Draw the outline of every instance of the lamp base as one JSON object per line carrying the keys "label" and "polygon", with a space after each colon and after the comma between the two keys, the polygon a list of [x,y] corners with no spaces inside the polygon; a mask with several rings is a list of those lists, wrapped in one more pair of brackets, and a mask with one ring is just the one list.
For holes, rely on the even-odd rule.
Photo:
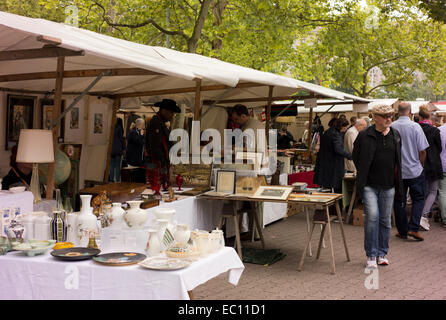
{"label": "lamp base", "polygon": [[38,169],[38,165],[37,163],[33,163],[32,177],[31,179],[30,186],[30,190],[33,194],[34,198],[33,203],[36,203],[41,202],[40,183],[39,184]]}

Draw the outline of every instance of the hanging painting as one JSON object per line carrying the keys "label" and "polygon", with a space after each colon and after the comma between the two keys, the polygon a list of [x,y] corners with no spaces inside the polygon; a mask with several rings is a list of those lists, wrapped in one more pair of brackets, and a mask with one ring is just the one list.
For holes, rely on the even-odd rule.
{"label": "hanging painting", "polygon": [[[41,99],[40,102],[40,112],[41,128],[50,130],[53,122],[52,118],[54,106],[54,100],[50,99]],[[64,136],[64,132],[65,122],[63,119],[59,121],[60,127],[59,125],[59,130],[57,135],[58,139],[59,142],[63,142]],[[64,111],[65,107],[65,102],[63,99],[61,102],[61,109],[60,114]]]}
{"label": "hanging painting", "polygon": [[6,134],[5,149],[8,150],[18,143],[21,128],[22,129],[33,129],[33,121],[34,109],[36,97],[28,96],[24,96],[8,95],[7,98],[6,130]]}

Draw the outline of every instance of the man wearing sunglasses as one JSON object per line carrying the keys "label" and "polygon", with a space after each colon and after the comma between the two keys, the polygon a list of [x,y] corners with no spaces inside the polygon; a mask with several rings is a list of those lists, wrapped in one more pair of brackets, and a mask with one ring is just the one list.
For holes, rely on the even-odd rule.
{"label": "man wearing sunglasses", "polygon": [[364,226],[364,246],[367,258],[366,268],[376,268],[378,264],[384,266],[389,264],[387,257],[389,245],[391,226],[391,214],[395,196],[398,198],[402,197],[401,160],[401,138],[397,130],[391,127],[394,110],[390,105],[376,105],[372,111],[375,124],[360,132],[354,143],[353,154],[353,160],[357,170],[357,192],[362,197],[364,204],[365,221]]}
{"label": "man wearing sunglasses", "polygon": [[[398,230],[397,237],[405,239],[409,236],[419,241],[423,241],[424,239],[419,232],[421,218],[425,200],[425,176],[423,168],[426,157],[426,149],[430,146],[420,125],[410,119],[411,111],[411,105],[406,102],[400,102],[398,108],[399,119],[392,124],[392,128],[396,129],[400,133],[402,142],[402,167],[403,189],[403,198],[396,200],[394,205],[395,217],[395,223]],[[408,221],[406,213],[407,191],[408,189],[412,202],[412,207],[410,221]]]}

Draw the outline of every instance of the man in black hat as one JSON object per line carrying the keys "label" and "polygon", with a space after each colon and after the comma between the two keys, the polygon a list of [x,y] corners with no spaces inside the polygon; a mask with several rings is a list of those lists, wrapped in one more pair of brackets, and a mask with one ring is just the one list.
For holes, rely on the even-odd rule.
{"label": "man in black hat", "polygon": [[[163,100],[154,104],[159,110],[151,119],[146,128],[146,133],[147,169],[159,169],[162,176],[163,177],[168,179],[168,169],[170,164],[169,157],[169,151],[172,145],[169,139],[170,130],[166,126],[165,122],[171,122],[175,113],[180,113],[181,109],[177,105],[175,101],[170,99],[163,99]],[[162,184],[165,181],[161,181]]]}

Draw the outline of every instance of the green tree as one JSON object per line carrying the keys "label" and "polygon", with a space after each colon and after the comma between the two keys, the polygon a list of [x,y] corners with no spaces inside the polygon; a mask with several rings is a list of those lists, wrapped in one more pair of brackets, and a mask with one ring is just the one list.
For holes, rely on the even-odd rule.
{"label": "green tree", "polygon": [[[367,10],[354,3],[349,3],[334,14],[340,19],[338,24],[332,24],[316,30],[310,35],[300,38],[295,51],[296,57],[294,75],[298,78],[309,80],[317,78],[318,82],[327,86],[336,86],[350,89],[357,95],[364,97],[372,97],[377,90],[384,88],[388,92],[392,92],[399,86],[413,83],[416,76],[416,71],[423,74],[431,82],[435,93],[441,93],[442,89],[441,85],[445,83],[444,74],[446,70],[446,40],[444,26],[427,18],[420,19],[417,13],[406,12],[400,16],[396,12],[381,10],[377,7]],[[379,68],[383,74],[382,81],[374,86],[370,86],[370,71],[375,68]],[[313,59],[314,63],[306,63]],[[305,69],[300,67],[306,65]]]}

